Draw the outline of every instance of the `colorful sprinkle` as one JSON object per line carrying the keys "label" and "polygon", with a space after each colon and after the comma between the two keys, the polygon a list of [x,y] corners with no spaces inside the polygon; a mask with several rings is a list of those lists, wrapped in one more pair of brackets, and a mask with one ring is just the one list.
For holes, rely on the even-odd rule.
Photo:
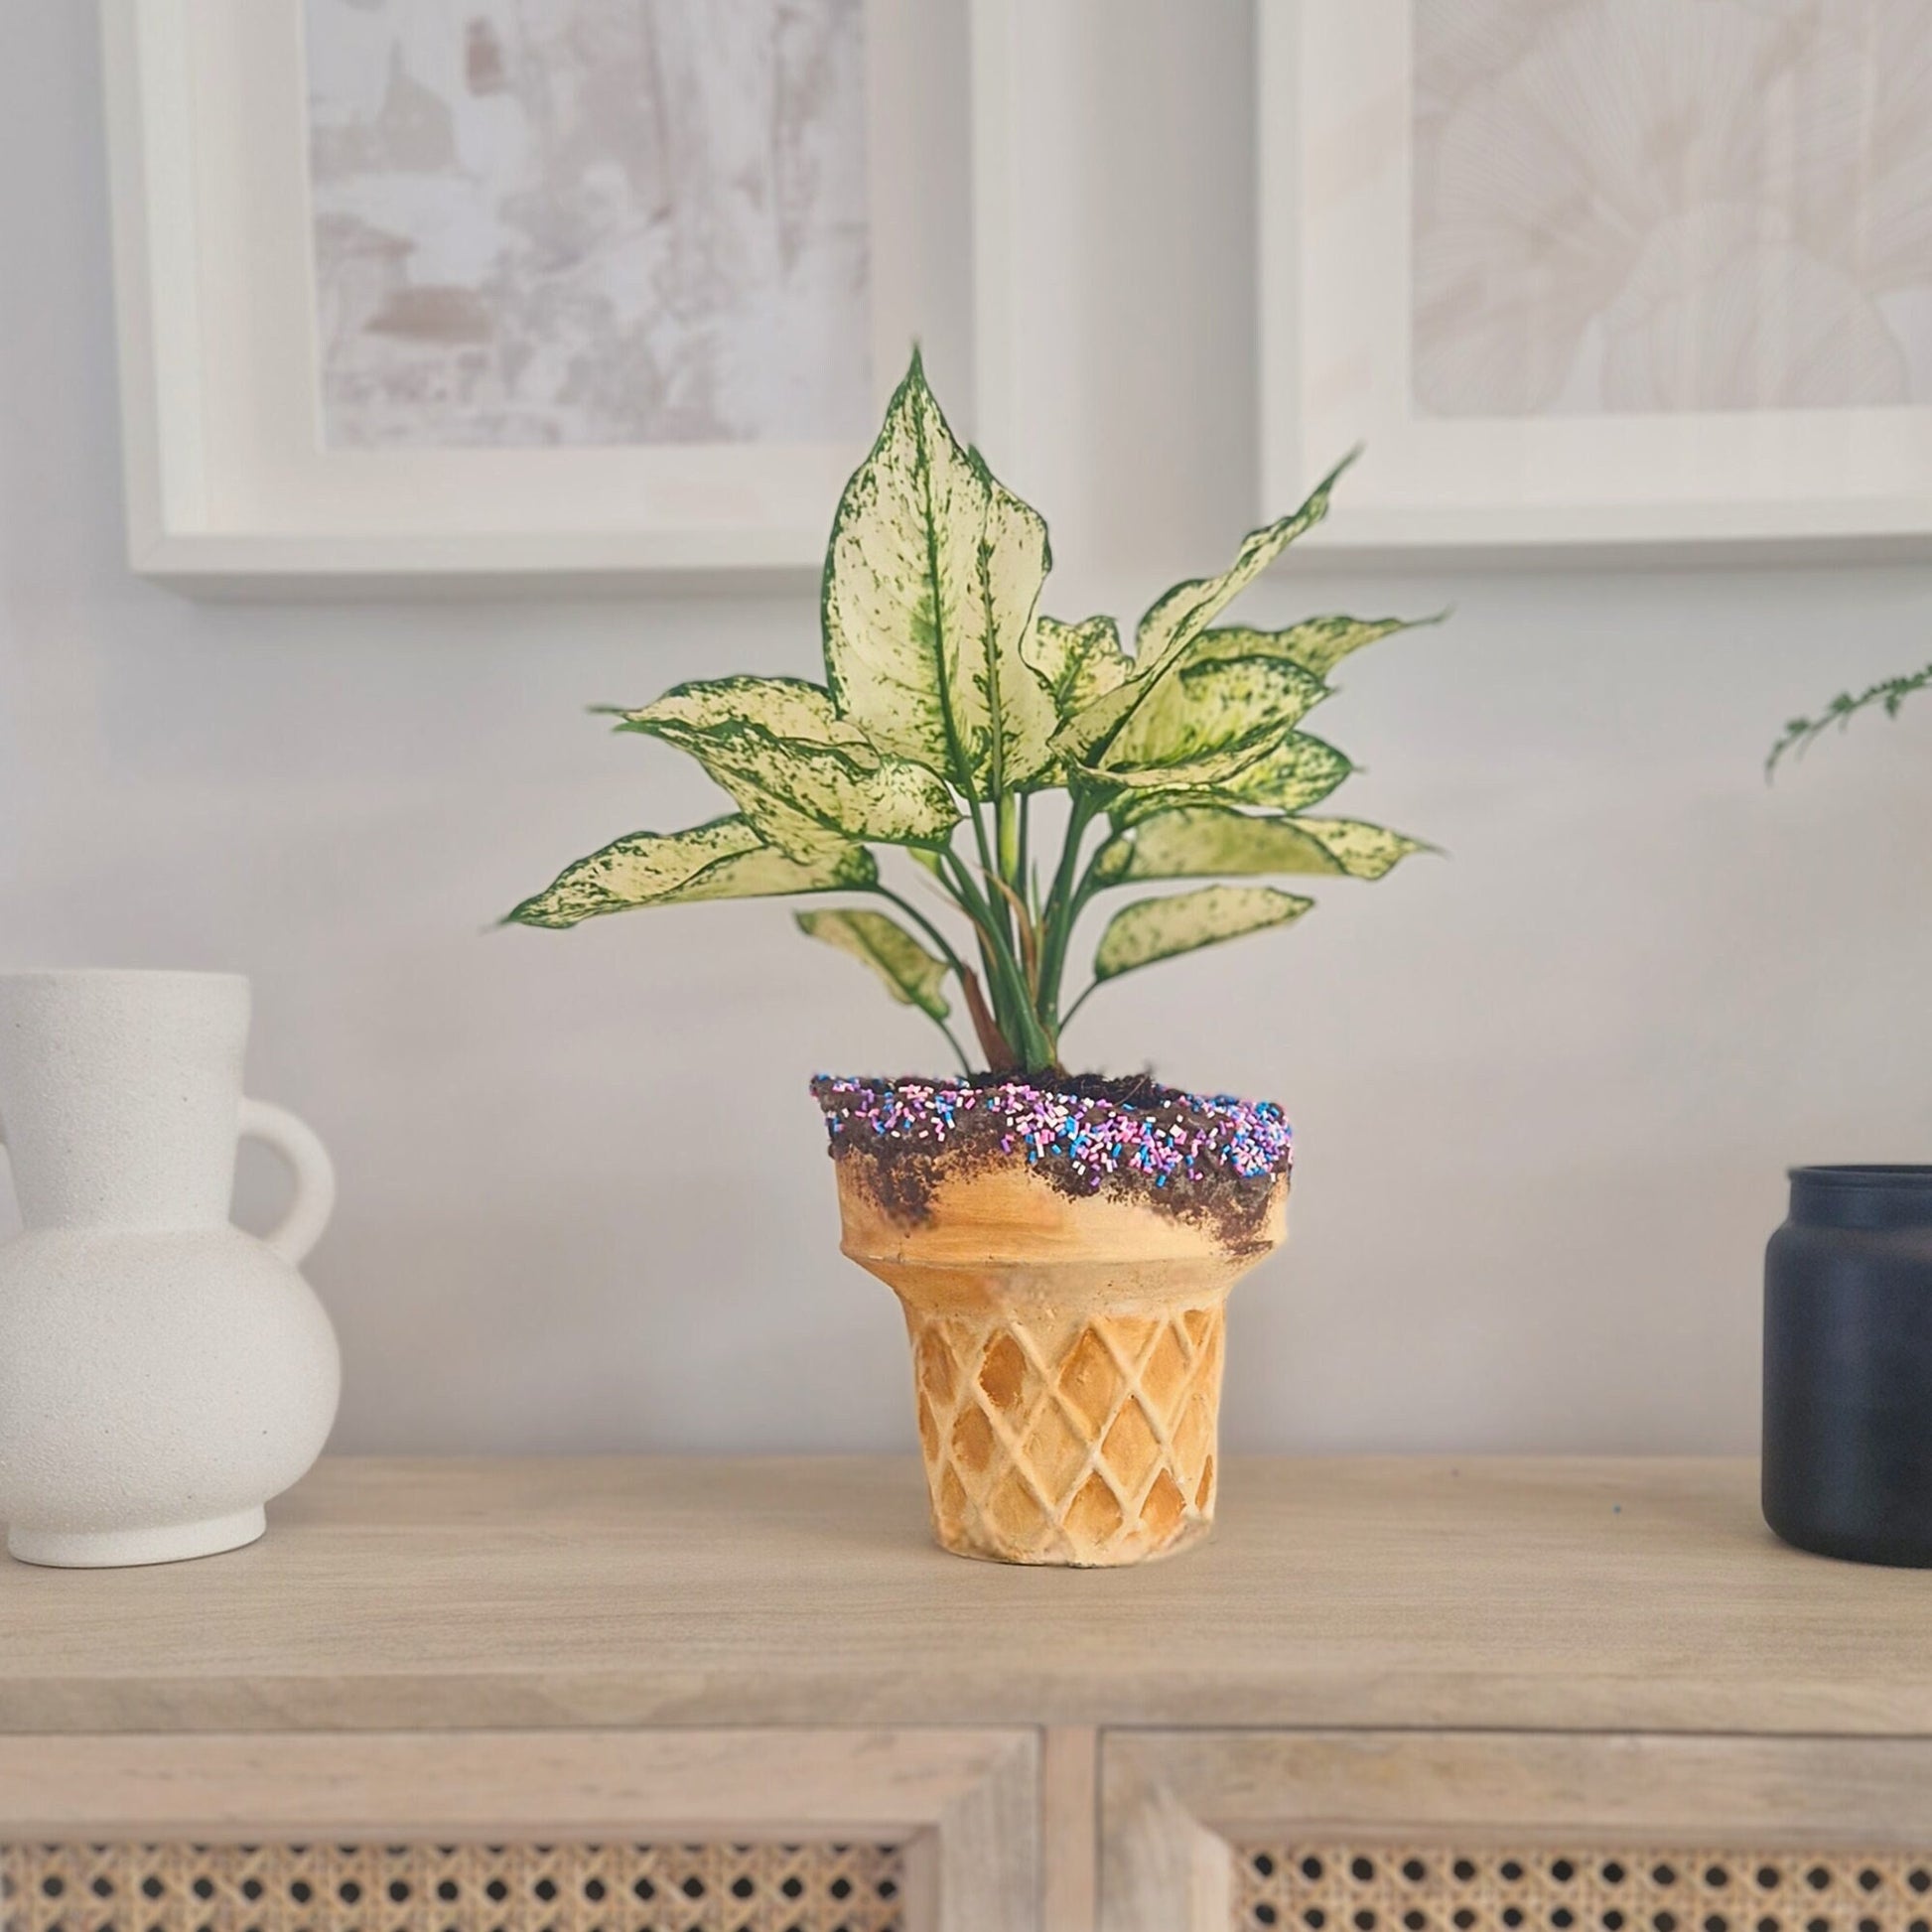
{"label": "colorful sprinkle", "polygon": [[1165,1187],[1173,1176],[1200,1181],[1221,1171],[1252,1181],[1292,1170],[1293,1133],[1279,1105],[1223,1095],[1200,1096],[1163,1088],[1147,1106],[1109,1097],[1067,1094],[1014,1079],[982,1086],[820,1075],[810,1084],[825,1115],[833,1151],[850,1142],[885,1138],[901,1145],[937,1151],[957,1128],[962,1113],[996,1117],[1003,1125],[999,1145],[1004,1153],[1023,1150],[1030,1165],[1048,1159],[1063,1164],[1093,1191],[1110,1175],[1138,1173]]}

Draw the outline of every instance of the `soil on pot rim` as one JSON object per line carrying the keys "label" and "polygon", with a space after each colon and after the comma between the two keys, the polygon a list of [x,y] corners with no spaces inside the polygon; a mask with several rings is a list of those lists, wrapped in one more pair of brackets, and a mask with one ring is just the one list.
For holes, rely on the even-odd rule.
{"label": "soil on pot rim", "polygon": [[814,1077],[811,1088],[826,1117],[831,1157],[866,1160],[874,1193],[892,1217],[913,1226],[927,1217],[932,1193],[944,1177],[984,1166],[1025,1161],[1036,1175],[1072,1198],[1104,1192],[1209,1227],[1233,1253],[1266,1245],[1261,1231],[1277,1181],[1293,1169],[1293,1136],[1281,1108],[1272,1103],[1190,1094],[1140,1075],[1115,1078],[1091,1074],[1035,1077],[983,1074],[949,1079]]}

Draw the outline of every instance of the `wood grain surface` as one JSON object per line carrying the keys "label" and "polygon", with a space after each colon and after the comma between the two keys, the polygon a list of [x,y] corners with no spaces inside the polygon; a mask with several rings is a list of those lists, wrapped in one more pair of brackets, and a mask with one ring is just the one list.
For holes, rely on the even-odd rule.
{"label": "wood grain surface", "polygon": [[1443,1726],[1932,1734],[1932,1575],[1842,1565],[1785,1550],[1761,1524],[1754,1465],[1742,1460],[1396,1458],[1230,1461],[1213,1540],[1173,1560],[1123,1573],[1007,1568],[949,1557],[930,1545],[920,1470],[912,1458],[612,1459],[328,1460],[272,1511],[269,1537],[245,1551],[177,1566],[91,1574],[0,1565],[0,1730],[943,1725]]}

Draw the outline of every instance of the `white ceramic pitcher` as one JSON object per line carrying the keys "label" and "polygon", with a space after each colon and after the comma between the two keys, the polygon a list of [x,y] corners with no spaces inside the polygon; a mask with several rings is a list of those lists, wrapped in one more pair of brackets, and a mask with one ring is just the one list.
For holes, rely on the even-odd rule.
{"label": "white ceramic pitcher", "polygon": [[[184,972],[64,971],[0,975],[0,1117],[26,1231],[0,1250],[0,1510],[11,1554],[30,1563],[89,1567],[160,1563],[235,1549],[264,1533],[264,1502],[299,1479],[319,1453],[335,1417],[341,1376],[337,1342],[326,1312],[296,1269],[324,1228],[334,1203],[334,1172],[320,1140],[293,1115],[240,1095],[251,989],[243,976]],[[264,1241],[228,1222],[237,1133],[260,1136],[290,1164],[296,1192],[283,1221]]]}

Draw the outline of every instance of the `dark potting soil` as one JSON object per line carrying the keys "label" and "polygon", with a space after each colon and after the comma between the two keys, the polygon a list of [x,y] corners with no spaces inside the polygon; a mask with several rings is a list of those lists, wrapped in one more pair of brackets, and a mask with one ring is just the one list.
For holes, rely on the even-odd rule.
{"label": "dark potting soil", "polygon": [[1293,1169],[1293,1136],[1282,1110],[1272,1103],[1190,1094],[1142,1075],[1112,1077],[1089,1073],[1057,1076],[980,1075],[947,1079],[815,1077],[811,1088],[826,1116],[832,1158],[866,1160],[873,1191],[891,1216],[910,1225],[927,1218],[932,1192],[944,1177],[987,1165],[1024,1161],[1043,1179],[1070,1197],[1107,1192],[1209,1227],[1231,1251],[1256,1248],[1277,1179]]}

